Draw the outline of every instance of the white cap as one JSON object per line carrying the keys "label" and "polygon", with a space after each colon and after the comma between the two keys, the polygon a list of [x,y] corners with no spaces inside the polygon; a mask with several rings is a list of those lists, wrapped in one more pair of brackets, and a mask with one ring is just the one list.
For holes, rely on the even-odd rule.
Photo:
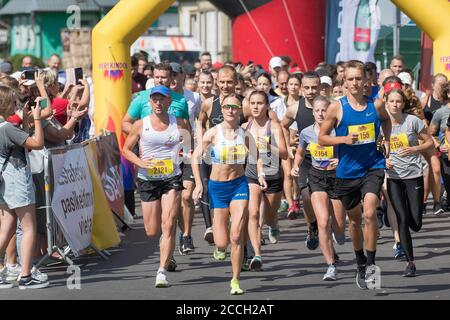
{"label": "white cap", "polygon": [[[22,76],[23,71],[18,71],[14,73],[10,75],[10,76],[18,81],[20,81]],[[28,80],[24,82],[23,85],[28,86],[30,86],[34,84],[36,82],[33,80]]]}
{"label": "white cap", "polygon": [[282,59],[280,57],[276,56],[275,56],[270,59],[269,66],[273,69],[277,68],[275,67],[280,67],[281,69],[282,65]]}
{"label": "white cap", "polygon": [[320,83],[323,84],[329,84],[327,85],[332,86],[332,79],[328,76],[323,76],[321,77],[320,78]]}
{"label": "white cap", "polygon": [[404,85],[406,84],[411,86],[412,84],[412,79],[410,74],[406,72],[401,72],[397,75],[401,80]]}

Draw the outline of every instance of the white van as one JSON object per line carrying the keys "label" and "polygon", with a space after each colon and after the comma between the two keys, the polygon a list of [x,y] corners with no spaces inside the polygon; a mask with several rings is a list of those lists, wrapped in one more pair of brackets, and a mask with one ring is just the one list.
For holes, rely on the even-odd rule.
{"label": "white van", "polygon": [[141,51],[146,51],[149,55],[149,60],[158,63],[165,60],[172,62],[177,62],[181,64],[188,63],[193,64],[195,60],[199,59],[200,55],[203,50],[198,42],[195,38],[188,36],[141,36],[135,41],[131,47],[131,54]]}

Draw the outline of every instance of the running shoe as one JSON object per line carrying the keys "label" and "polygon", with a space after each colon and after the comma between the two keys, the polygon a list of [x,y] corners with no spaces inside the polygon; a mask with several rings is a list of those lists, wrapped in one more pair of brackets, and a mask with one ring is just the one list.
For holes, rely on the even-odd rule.
{"label": "running shoe", "polygon": [[182,251],[184,254],[187,254],[195,250],[195,248],[193,244],[193,240],[191,236],[190,235],[188,236],[183,236],[183,240]]}
{"label": "running shoe", "polygon": [[178,245],[180,255],[184,255],[185,253],[183,251],[183,245],[184,241],[183,243],[184,238],[182,233],[180,233],[179,237],[178,241],[179,239],[179,247]]}
{"label": "running shoe", "polygon": [[364,265],[359,265],[357,266],[356,275],[356,283],[359,289],[367,289],[367,286],[365,280],[366,270],[366,266]]}
{"label": "running shoe", "polygon": [[48,276],[47,274],[42,272],[34,266],[33,266],[31,270],[31,273],[33,277],[39,280],[44,282],[48,280]]}
{"label": "running shoe", "polygon": [[405,252],[400,243],[396,243],[393,248],[394,252],[394,258],[397,259],[401,258],[401,257],[405,256]]}
{"label": "running shoe", "polygon": [[287,219],[291,220],[295,220],[298,218],[300,210],[297,199],[296,201],[295,199],[294,202],[292,206],[288,208],[287,217]]}
{"label": "running shoe", "polygon": [[333,232],[332,233],[332,237],[334,242],[339,245],[341,246],[345,244],[345,234],[340,235]]}
{"label": "running shoe", "polygon": [[444,213],[444,211],[440,203],[439,202],[435,202],[433,208],[434,215],[438,215]]}
{"label": "running shoe", "polygon": [[248,258],[244,256],[244,258],[242,262],[241,268],[241,272],[245,272],[250,271],[250,267]]}
{"label": "running shoe", "polygon": [[[47,281],[48,280],[48,276],[47,274],[42,272],[33,265],[32,270],[31,268],[31,273],[33,277],[43,282]],[[18,277],[13,281],[19,281],[21,277],[20,276],[21,270],[21,266],[19,265],[20,270],[18,271],[19,273]]]}
{"label": "running shoe", "polygon": [[177,266],[176,260],[175,260],[173,256],[172,256],[170,260],[169,264],[167,268],[167,271],[172,272],[174,272],[176,270]]}
{"label": "running shoe", "polygon": [[261,271],[262,267],[262,260],[260,256],[256,256],[252,258],[250,264],[250,270],[259,271]]}
{"label": "running shoe", "polygon": [[8,289],[13,288],[14,284],[10,282],[6,281],[6,275],[7,269],[5,265],[0,271],[0,289]]}
{"label": "running shoe", "polygon": [[209,245],[214,244],[214,240],[212,227],[208,227],[205,232],[204,235],[204,240],[209,244],[211,244]]}
{"label": "running shoe", "polygon": [[279,210],[278,208],[278,213],[283,213],[287,211],[289,207],[287,200],[283,199],[282,198],[280,205]]}
{"label": "running shoe", "polygon": [[261,244],[262,246],[267,244],[266,243],[266,242],[263,236],[261,234]]}
{"label": "running shoe", "polygon": [[269,235],[268,233],[270,243],[272,244],[276,244],[279,240],[280,232],[278,226],[278,225],[275,227],[270,227],[269,225]]}
{"label": "running shoe", "polygon": [[239,280],[237,279],[232,279],[230,283],[231,290],[230,293],[232,295],[240,295],[244,294],[244,290],[241,289],[239,284]]}
{"label": "running shoe", "polygon": [[163,270],[158,270],[155,283],[155,287],[158,288],[165,288],[169,287],[169,281],[168,283],[166,272],[162,271]]}
{"label": "running shoe", "polygon": [[21,265],[19,264],[15,264],[13,265],[6,265],[5,269],[6,267],[5,279],[7,282],[14,281],[18,281],[21,271]]}
{"label": "running shoe", "polygon": [[315,228],[311,223],[308,229],[308,232],[306,240],[306,245],[309,250],[316,250],[319,245],[318,230],[319,229]]}
{"label": "running shoe", "polygon": [[221,251],[217,248],[215,248],[213,254],[214,259],[218,261],[222,261],[226,259],[226,251]]}
{"label": "running shoe", "polygon": [[415,277],[416,275],[416,267],[414,263],[409,261],[404,272],[403,276],[406,277]]}
{"label": "running shoe", "polygon": [[19,289],[23,290],[26,289],[37,289],[44,288],[49,286],[49,282],[38,279],[32,274],[30,276],[26,277],[20,277],[19,284]]}
{"label": "running shoe", "polygon": [[371,288],[373,286],[369,286],[369,284],[375,285],[375,284],[377,280],[376,265],[373,264],[366,267],[365,278],[365,280],[367,288]]}
{"label": "running shoe", "polygon": [[331,263],[328,267],[326,272],[324,276],[323,275],[323,280],[326,281],[336,281],[337,279],[337,272],[336,267],[332,264]]}

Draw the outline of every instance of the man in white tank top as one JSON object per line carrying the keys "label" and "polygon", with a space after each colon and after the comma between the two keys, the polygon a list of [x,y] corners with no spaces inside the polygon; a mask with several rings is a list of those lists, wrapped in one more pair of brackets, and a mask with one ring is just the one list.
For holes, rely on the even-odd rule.
{"label": "man in white tank top", "polygon": [[[152,114],[136,121],[133,125],[131,131],[126,140],[123,149],[123,156],[138,167],[137,183],[140,194],[145,231],[150,238],[159,235],[162,228],[162,235],[160,243],[160,267],[157,273],[155,287],[169,287],[166,272],[169,266],[175,263],[172,256],[175,246],[175,224],[178,210],[180,206],[182,185],[182,173],[180,168],[179,153],[181,146],[180,142],[181,138],[186,145],[185,152],[190,152],[192,144],[190,127],[188,121],[168,114],[168,109],[171,103],[170,90],[164,86],[156,86],[151,90],[149,102],[153,110]],[[134,154],[133,149],[139,141],[140,157]]]}

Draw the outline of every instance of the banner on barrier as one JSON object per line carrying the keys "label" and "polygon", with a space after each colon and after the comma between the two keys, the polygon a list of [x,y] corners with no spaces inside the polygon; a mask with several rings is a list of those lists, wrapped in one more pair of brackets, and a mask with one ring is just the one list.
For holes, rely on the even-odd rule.
{"label": "banner on barrier", "polygon": [[[118,233],[111,209],[105,193],[99,172],[99,167],[97,154],[98,154],[97,148],[99,141],[92,140],[84,146],[84,150],[89,169],[90,175],[92,182],[94,197],[95,201],[94,205],[92,238],[91,241],[98,249],[103,250],[118,245],[120,242],[120,237]],[[101,137],[100,141],[105,137]]]}
{"label": "banner on barrier", "polygon": [[86,160],[84,151],[81,145],[75,145],[68,149],[60,149],[53,151],[50,148],[50,153],[54,186],[54,191],[51,205],[55,216],[71,249],[77,257],[80,252],[91,244],[93,218],[94,198],[91,177]]}
{"label": "banner on barrier", "polygon": [[354,59],[360,60],[364,62],[370,61],[375,62],[374,54],[381,26],[379,9],[377,5],[378,0],[341,0],[337,1],[328,1],[326,52],[326,58],[327,62],[333,64],[339,61],[346,61]]}
{"label": "banner on barrier", "polygon": [[123,218],[124,214],[124,190],[121,169],[121,163],[120,152],[116,137],[114,133],[101,137],[97,142],[97,147],[98,167],[106,197],[112,210],[117,214]]}

